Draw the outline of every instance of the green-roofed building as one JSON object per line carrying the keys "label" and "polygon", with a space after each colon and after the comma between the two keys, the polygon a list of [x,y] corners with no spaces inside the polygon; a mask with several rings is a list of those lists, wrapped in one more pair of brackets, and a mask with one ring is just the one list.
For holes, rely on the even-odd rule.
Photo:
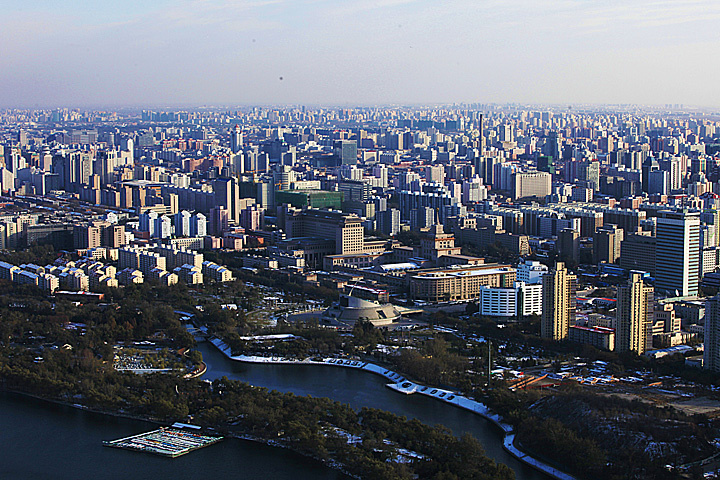
{"label": "green-roofed building", "polygon": [[298,208],[309,207],[317,209],[321,209],[332,208],[340,211],[343,199],[343,193],[336,191],[312,190],[283,190],[275,192],[275,201],[277,205],[288,204]]}

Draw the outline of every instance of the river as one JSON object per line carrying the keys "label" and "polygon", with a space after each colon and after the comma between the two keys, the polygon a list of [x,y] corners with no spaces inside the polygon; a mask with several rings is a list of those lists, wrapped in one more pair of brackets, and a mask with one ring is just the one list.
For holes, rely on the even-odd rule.
{"label": "river", "polygon": [[387,380],[378,375],[347,368],[317,365],[293,365],[249,364],[230,360],[208,342],[199,342],[198,347],[209,370],[202,378],[211,380],[225,376],[255,385],[284,392],[292,392],[298,395],[310,395],[316,397],[325,397],[348,404],[357,409],[365,406],[381,409],[410,418],[416,418],[426,424],[442,424],[458,436],[468,432],[481,442],[488,456],[512,468],[518,480],[547,480],[548,476],[522,463],[503,449],[501,432],[494,424],[473,413],[421,395],[404,395],[393,391],[386,387]]}

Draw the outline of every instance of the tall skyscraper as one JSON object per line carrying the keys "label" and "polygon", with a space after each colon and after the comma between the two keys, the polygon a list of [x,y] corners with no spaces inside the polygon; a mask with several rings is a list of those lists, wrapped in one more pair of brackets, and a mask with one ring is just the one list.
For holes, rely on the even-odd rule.
{"label": "tall skyscraper", "polygon": [[542,276],[542,290],[543,294],[541,324],[541,337],[556,340],[564,340],[567,336],[570,325],[574,323],[575,315],[575,307],[576,275],[570,275],[563,262],[557,262],[555,268],[549,273]]}
{"label": "tall skyscraper", "polygon": [[652,325],[654,288],[644,284],[641,273],[631,272],[630,278],[627,284],[618,287],[616,317],[616,351],[621,352],[632,351],[642,355],[651,345],[651,337],[650,330]]}
{"label": "tall skyscraper", "polygon": [[222,177],[224,178],[218,178],[213,181],[213,186],[215,202],[215,206],[224,206],[228,211],[229,221],[237,225],[239,221],[240,210],[239,205],[239,186],[237,178],[234,177],[230,178]]}
{"label": "tall skyscraper", "polygon": [[657,219],[656,238],[656,288],[670,295],[679,296],[690,296],[698,294],[700,258],[699,245],[700,216],[699,212],[687,212],[661,211]]}
{"label": "tall skyscraper", "polygon": [[243,145],[243,137],[241,129],[239,125],[235,125],[233,129],[230,132],[230,144],[232,153],[238,153],[241,149]]}

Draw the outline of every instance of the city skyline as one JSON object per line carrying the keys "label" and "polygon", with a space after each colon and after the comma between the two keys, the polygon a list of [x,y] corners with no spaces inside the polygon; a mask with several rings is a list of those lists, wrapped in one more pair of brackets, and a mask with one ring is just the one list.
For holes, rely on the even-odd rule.
{"label": "city skyline", "polygon": [[599,104],[616,103],[718,106],[720,98],[710,83],[720,70],[710,59],[720,44],[711,28],[720,16],[720,5],[703,1],[685,2],[681,5],[661,1],[615,2],[468,2],[460,0],[438,5],[419,0],[387,0],[334,3],[322,1],[290,2],[281,1],[235,2],[191,0],[181,2],[125,3],[123,9],[102,1],[89,10],[79,2],[42,2],[29,5],[4,5],[6,37],[0,59],[5,67],[0,75],[0,107],[110,106],[232,104],[315,104],[358,105],[472,102],[491,103]]}

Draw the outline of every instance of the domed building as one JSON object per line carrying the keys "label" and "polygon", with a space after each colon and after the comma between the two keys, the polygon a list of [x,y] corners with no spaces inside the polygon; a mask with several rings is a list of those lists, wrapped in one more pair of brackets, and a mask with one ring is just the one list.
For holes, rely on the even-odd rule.
{"label": "domed building", "polygon": [[339,302],[335,304],[323,312],[320,321],[325,324],[336,326],[340,328],[351,328],[359,321],[368,321],[375,326],[386,326],[400,319],[401,314],[397,308],[391,304],[381,304],[377,302],[362,299],[348,295],[341,295]]}

